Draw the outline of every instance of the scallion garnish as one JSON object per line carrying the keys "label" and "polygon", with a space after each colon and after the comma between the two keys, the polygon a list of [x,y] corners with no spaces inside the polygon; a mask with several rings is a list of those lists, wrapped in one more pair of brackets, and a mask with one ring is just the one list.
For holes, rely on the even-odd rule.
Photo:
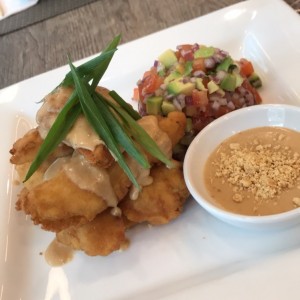
{"label": "scallion garnish", "polygon": [[25,177],[24,182],[28,180],[39,167],[63,140],[81,113],[81,108],[77,97],[76,92],[73,92],[68,101],[59,114],[55,120],[42,144],[40,148]]}
{"label": "scallion garnish", "polygon": [[59,86],[74,86],[74,91],[58,115],[43,142],[36,156],[29,169],[24,181],[28,180],[32,175],[47,158],[56,147],[62,142],[80,114],[83,114],[95,131],[104,142],[118,163],[135,186],[139,188],[139,185],[133,173],[127,164],[122,151],[124,150],[138,162],[143,168],[149,168],[150,165],[142,149],[143,149],[166,164],[170,165],[171,163],[155,142],[147,133],[136,121],[140,118],[139,114],[114,91],[109,93],[113,100],[107,98],[102,95],[97,93],[95,89],[106,70],[116,50],[120,40],[120,36],[117,36],[100,55],[95,58],[76,68],[69,59],[70,71]]}

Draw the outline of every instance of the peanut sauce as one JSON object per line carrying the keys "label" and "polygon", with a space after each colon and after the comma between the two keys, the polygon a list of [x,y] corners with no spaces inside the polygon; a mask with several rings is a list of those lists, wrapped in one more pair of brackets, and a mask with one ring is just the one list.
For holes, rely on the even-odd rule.
{"label": "peanut sauce", "polygon": [[229,211],[245,215],[269,215],[288,211],[300,206],[300,133],[286,128],[272,127],[261,127],[241,132],[229,138],[220,144],[217,148],[210,156],[205,167],[205,184],[215,204]]}
{"label": "peanut sauce", "polygon": [[72,248],[61,243],[55,238],[49,245],[46,250],[44,254],[45,259],[47,263],[51,266],[60,266],[65,264],[69,262],[73,259],[74,251]]}
{"label": "peanut sauce", "polygon": [[63,170],[70,179],[83,190],[87,190],[92,192],[102,198],[107,202],[108,206],[115,207],[118,202],[116,195],[112,187],[108,173],[106,169],[95,166],[89,163],[82,155],[76,153],[72,156],[68,157],[58,158],[46,171],[44,176],[44,180],[48,180],[54,176],[60,171]]}

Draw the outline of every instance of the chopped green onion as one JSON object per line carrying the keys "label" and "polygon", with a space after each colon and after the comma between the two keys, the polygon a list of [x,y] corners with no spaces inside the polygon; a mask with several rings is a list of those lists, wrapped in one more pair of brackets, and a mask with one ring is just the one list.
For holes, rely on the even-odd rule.
{"label": "chopped green onion", "polygon": [[[145,155],[140,149],[141,146],[152,155],[168,165],[172,164],[159,148],[155,142],[141,126],[135,121],[141,118],[139,114],[114,91],[108,92],[112,99],[108,99],[102,95],[97,93],[95,89],[106,70],[115,52],[120,40],[120,36],[116,36],[104,51],[100,55],[76,68],[69,59],[69,63],[71,70],[65,77],[59,86],[66,86],[75,85],[75,90],[57,116],[28,171],[24,181],[28,180],[32,175],[47,158],[64,139],[82,112],[90,124],[99,136],[104,142],[120,166],[124,171],[135,186],[140,188],[138,183],[132,171],[127,164],[122,152],[123,149],[141,165],[145,168],[150,168],[150,165]],[[91,85],[88,83],[92,80]]]}
{"label": "chopped green onion", "polygon": [[106,99],[100,95],[94,92],[94,96],[97,101],[95,101],[96,105],[100,108],[98,109],[103,112],[103,116],[116,139],[118,143],[122,146],[127,153],[131,156],[144,168],[150,168],[149,162],[143,153],[137,148],[135,144],[132,140],[130,136],[125,133],[123,127],[120,123],[116,118],[113,112],[109,109],[108,104]]}
{"label": "chopped green onion", "polygon": [[125,123],[129,128],[129,130],[131,134],[138,144],[139,144],[148,152],[153,156],[155,157],[167,165],[171,167],[172,163],[161,150],[156,143],[149,135],[136,121],[132,119],[130,115],[120,107],[112,102],[108,100],[109,105],[122,117]]}
{"label": "chopped green onion", "polygon": [[55,120],[43,142],[24,179],[24,182],[28,180],[33,174],[48,157],[50,155],[66,136],[81,113],[81,108],[77,97],[75,92],[74,92]]}
{"label": "chopped green onion", "polygon": [[[104,50],[100,55],[77,67],[80,77],[86,77],[88,81],[93,79],[94,90],[97,85],[105,72],[115,52],[120,41],[121,36],[118,34]],[[67,74],[61,84],[63,86],[68,86],[73,84],[73,78],[70,70]],[[97,80],[94,78],[97,77]]]}
{"label": "chopped green onion", "polygon": [[99,111],[97,107],[87,89],[85,85],[81,80],[73,64],[69,60],[69,63],[73,77],[75,85],[79,98],[82,109],[86,117],[90,124],[105,143],[115,157],[120,166],[121,166],[134,185],[139,188],[139,185],[134,175],[128,166],[122,154],[118,144],[103,116]]}
{"label": "chopped green onion", "polygon": [[128,114],[135,120],[137,120],[141,118],[141,117],[138,112],[133,109],[131,105],[130,105],[126,102],[118,95],[116,91],[110,91],[109,94]]}

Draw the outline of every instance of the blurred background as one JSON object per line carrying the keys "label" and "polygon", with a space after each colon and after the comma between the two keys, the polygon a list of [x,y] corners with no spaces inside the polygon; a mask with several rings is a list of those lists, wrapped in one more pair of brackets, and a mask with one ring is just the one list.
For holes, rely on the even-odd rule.
{"label": "blurred background", "polygon": [[[66,53],[69,53],[74,61],[94,54],[102,50],[105,44],[115,35],[122,33],[122,44],[149,34],[189,20],[242,1],[237,0],[111,0],[39,0],[36,4],[23,11],[0,20],[0,89],[25,79],[66,64]],[[299,11],[300,5],[300,0],[284,0],[292,8]],[[5,2],[20,1],[23,0],[0,0],[0,5],[3,14]]]}

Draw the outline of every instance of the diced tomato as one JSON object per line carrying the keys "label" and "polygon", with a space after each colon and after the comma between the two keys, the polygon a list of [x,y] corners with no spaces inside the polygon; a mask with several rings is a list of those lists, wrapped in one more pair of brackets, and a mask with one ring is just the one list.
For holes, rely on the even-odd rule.
{"label": "diced tomato", "polygon": [[139,89],[139,98],[142,99],[143,99],[146,94],[150,94],[155,92],[156,88],[157,90],[163,82],[163,78],[158,75],[156,70],[157,69],[153,68],[151,70],[144,73],[144,76],[141,82],[138,87]]}
{"label": "diced tomato", "polygon": [[193,105],[197,106],[201,106],[202,107],[207,105],[208,103],[208,98],[207,91],[200,91],[196,89],[195,88],[192,92],[192,99]]}
{"label": "diced tomato", "polygon": [[147,115],[146,106],[146,104],[141,101],[138,101],[138,110],[141,116],[143,116]]}
{"label": "diced tomato", "polygon": [[179,51],[176,51],[175,54],[177,58],[178,61],[181,57],[181,56]]}
{"label": "diced tomato", "polygon": [[192,61],[194,59],[193,46],[194,45],[187,44],[183,44],[185,45],[181,45],[178,47],[179,53],[180,51],[180,56],[186,61]]}
{"label": "diced tomato", "polygon": [[193,125],[193,129],[196,133],[200,131],[201,130],[212,121],[213,121],[213,118],[209,117],[206,116],[201,113],[200,114],[192,118]]}
{"label": "diced tomato", "polygon": [[248,77],[254,72],[254,69],[252,63],[246,59],[242,58],[241,60],[240,58],[240,71],[241,75]]}
{"label": "diced tomato", "polygon": [[223,115],[228,114],[226,113],[230,112],[230,110],[227,106],[221,105],[215,112],[214,116],[217,118],[221,117]]}
{"label": "diced tomato", "polygon": [[210,78],[206,76],[207,77],[203,77],[202,80],[202,82],[205,88],[207,88],[207,85],[210,80]]}
{"label": "diced tomato", "polygon": [[193,63],[193,70],[195,71],[200,70],[205,72],[206,70],[204,62],[204,58],[198,58],[194,60]]}
{"label": "diced tomato", "polygon": [[262,100],[259,94],[255,88],[251,85],[247,79],[243,82],[242,86],[251,92],[254,96],[254,97],[255,104],[259,104],[263,101]]}
{"label": "diced tomato", "polygon": [[177,48],[179,51],[184,50],[192,50],[193,49],[193,45],[189,44],[181,44],[183,45],[179,45]]}
{"label": "diced tomato", "polygon": [[134,87],[132,99],[138,101],[139,99],[139,90],[137,86],[135,89]]}

